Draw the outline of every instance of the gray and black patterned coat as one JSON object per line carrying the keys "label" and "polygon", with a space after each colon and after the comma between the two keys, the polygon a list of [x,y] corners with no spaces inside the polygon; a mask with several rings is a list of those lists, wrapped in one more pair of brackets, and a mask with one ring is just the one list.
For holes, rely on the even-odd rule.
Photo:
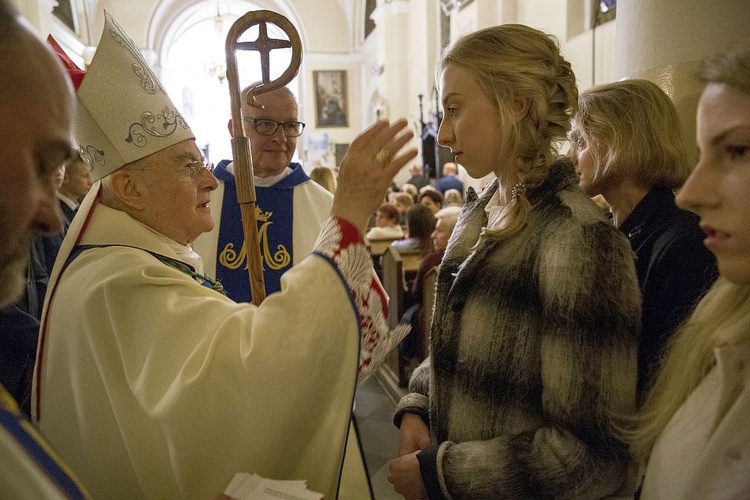
{"label": "gray and black patterned coat", "polygon": [[431,356],[412,376],[410,392],[397,407],[396,423],[405,411],[421,414],[430,424],[433,445],[419,453],[420,469],[431,498],[600,498],[617,491],[625,480],[628,461],[625,445],[613,435],[611,417],[630,414],[635,405],[637,336],[640,322],[640,298],[632,251],[626,238],[604,217],[592,201],[577,187],[577,177],[568,159],[560,159],[552,166],[546,182],[526,194],[533,207],[526,228],[505,241],[488,241],[472,252],[482,227],[488,223],[485,207],[497,188],[497,180],[479,197],[472,190],[449,243],[439,274],[431,341]]}

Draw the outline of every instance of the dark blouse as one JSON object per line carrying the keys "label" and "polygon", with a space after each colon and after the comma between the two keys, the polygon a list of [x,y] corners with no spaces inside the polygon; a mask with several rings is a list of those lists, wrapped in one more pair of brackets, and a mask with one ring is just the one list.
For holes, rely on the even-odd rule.
{"label": "dark blouse", "polygon": [[640,402],[656,371],[659,360],[670,337],[675,330],[689,315],[698,301],[717,277],[716,261],[713,255],[703,244],[704,234],[698,225],[699,219],[695,214],[680,209],[676,206],[672,191],[667,188],[652,188],[621,226],[620,230],[626,234],[636,255],[636,270],[643,299],[641,336],[639,343],[638,366],[638,393]]}

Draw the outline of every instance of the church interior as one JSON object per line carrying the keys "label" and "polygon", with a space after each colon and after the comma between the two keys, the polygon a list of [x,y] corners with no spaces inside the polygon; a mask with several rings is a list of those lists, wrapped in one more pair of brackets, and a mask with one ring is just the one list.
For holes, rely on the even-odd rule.
{"label": "church interior", "polygon": [[[226,124],[230,114],[224,42],[231,24],[247,11],[266,9],[282,14],[298,29],[303,55],[299,72],[289,86],[298,97],[301,121],[307,123],[296,154],[307,171],[319,165],[335,168],[354,136],[377,119],[407,118],[417,138],[414,145],[424,152],[419,136],[438,124],[442,111],[437,100],[434,69],[442,49],[461,35],[496,24],[524,23],[556,36],[577,77],[580,89],[625,78],[646,78],[657,82],[677,104],[689,139],[694,135],[691,123],[700,87],[693,77],[698,62],[747,31],[747,10],[741,0],[723,0],[709,4],[700,0],[673,0],[637,2],[606,0],[134,0],[126,2],[114,0],[12,0],[20,12],[44,36],[51,34],[80,68],[90,63],[100,38],[106,9],[126,29],[195,131],[199,145],[214,163],[231,154]],[[248,56],[247,64],[239,63],[241,85],[260,80],[259,61]],[[286,69],[289,59],[288,50],[279,50],[270,60],[273,79]],[[335,116],[326,112],[326,96],[340,109]],[[397,185],[409,178],[406,169],[396,179]],[[464,183],[475,184],[461,171]],[[439,168],[428,175],[439,177]]]}
{"label": "church interior", "polygon": [[[299,102],[299,120],[306,123],[294,157],[308,173],[317,166],[337,170],[353,138],[378,119],[407,118],[426,177],[441,177],[441,166],[452,158],[448,149],[437,145],[436,134],[443,114],[434,70],[444,48],[463,35],[490,26],[513,23],[526,24],[555,36],[574,70],[580,92],[592,86],[634,77],[654,81],[672,99],[680,116],[691,162],[695,164],[695,111],[703,85],[694,77],[701,60],[749,33],[750,15],[746,0],[432,0],[10,0],[43,38],[50,34],[81,69],[91,63],[104,25],[104,10],[108,11],[128,32],[195,133],[196,142],[210,163],[232,156],[227,123],[230,117],[230,90],[226,75],[225,39],[233,23],[248,11],[269,10],[285,16],[300,34],[303,60],[289,86]],[[357,392],[355,414],[375,499],[399,498],[387,481],[388,461],[397,447],[398,431],[391,422],[394,405],[405,392],[404,367],[396,352]],[[260,58],[254,54],[239,58],[240,87],[262,79]],[[270,78],[278,78],[292,61],[290,49],[270,51]],[[406,260],[393,263],[383,254],[382,269],[404,274],[415,270]],[[462,168],[458,174],[465,187],[482,187],[487,179],[471,179]],[[393,181],[398,186],[411,176],[407,165]],[[380,275],[386,290],[399,290],[399,285]],[[269,36],[285,38],[282,30],[269,32]],[[398,314],[388,321],[398,323]]]}

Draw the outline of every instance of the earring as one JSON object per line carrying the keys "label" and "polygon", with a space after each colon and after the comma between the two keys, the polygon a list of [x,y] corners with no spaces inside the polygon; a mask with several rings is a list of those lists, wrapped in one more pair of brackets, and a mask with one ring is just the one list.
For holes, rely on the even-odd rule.
{"label": "earring", "polygon": [[526,186],[521,180],[513,186],[512,191],[512,196],[511,201],[514,202],[520,197],[525,195],[526,191]]}

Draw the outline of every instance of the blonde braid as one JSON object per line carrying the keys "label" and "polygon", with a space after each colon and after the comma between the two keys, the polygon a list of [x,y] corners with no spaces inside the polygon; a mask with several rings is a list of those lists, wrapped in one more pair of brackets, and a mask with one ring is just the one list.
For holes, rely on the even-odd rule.
{"label": "blonde braid", "polygon": [[[460,38],[444,53],[438,71],[450,64],[462,66],[475,74],[480,85],[490,99],[497,103],[501,118],[501,128],[505,124],[510,129],[500,132],[507,137],[509,147],[514,151],[519,171],[516,186],[522,186],[523,190],[536,188],[546,179],[560,143],[566,139],[578,97],[575,76],[569,64],[560,53],[558,42],[554,37],[524,25],[508,24],[480,30]],[[481,238],[505,239],[525,227],[531,207],[525,195],[519,194],[512,199],[500,217],[501,223],[498,229],[483,231]],[[519,99],[527,99],[528,108],[525,116],[516,123],[512,104]]]}

